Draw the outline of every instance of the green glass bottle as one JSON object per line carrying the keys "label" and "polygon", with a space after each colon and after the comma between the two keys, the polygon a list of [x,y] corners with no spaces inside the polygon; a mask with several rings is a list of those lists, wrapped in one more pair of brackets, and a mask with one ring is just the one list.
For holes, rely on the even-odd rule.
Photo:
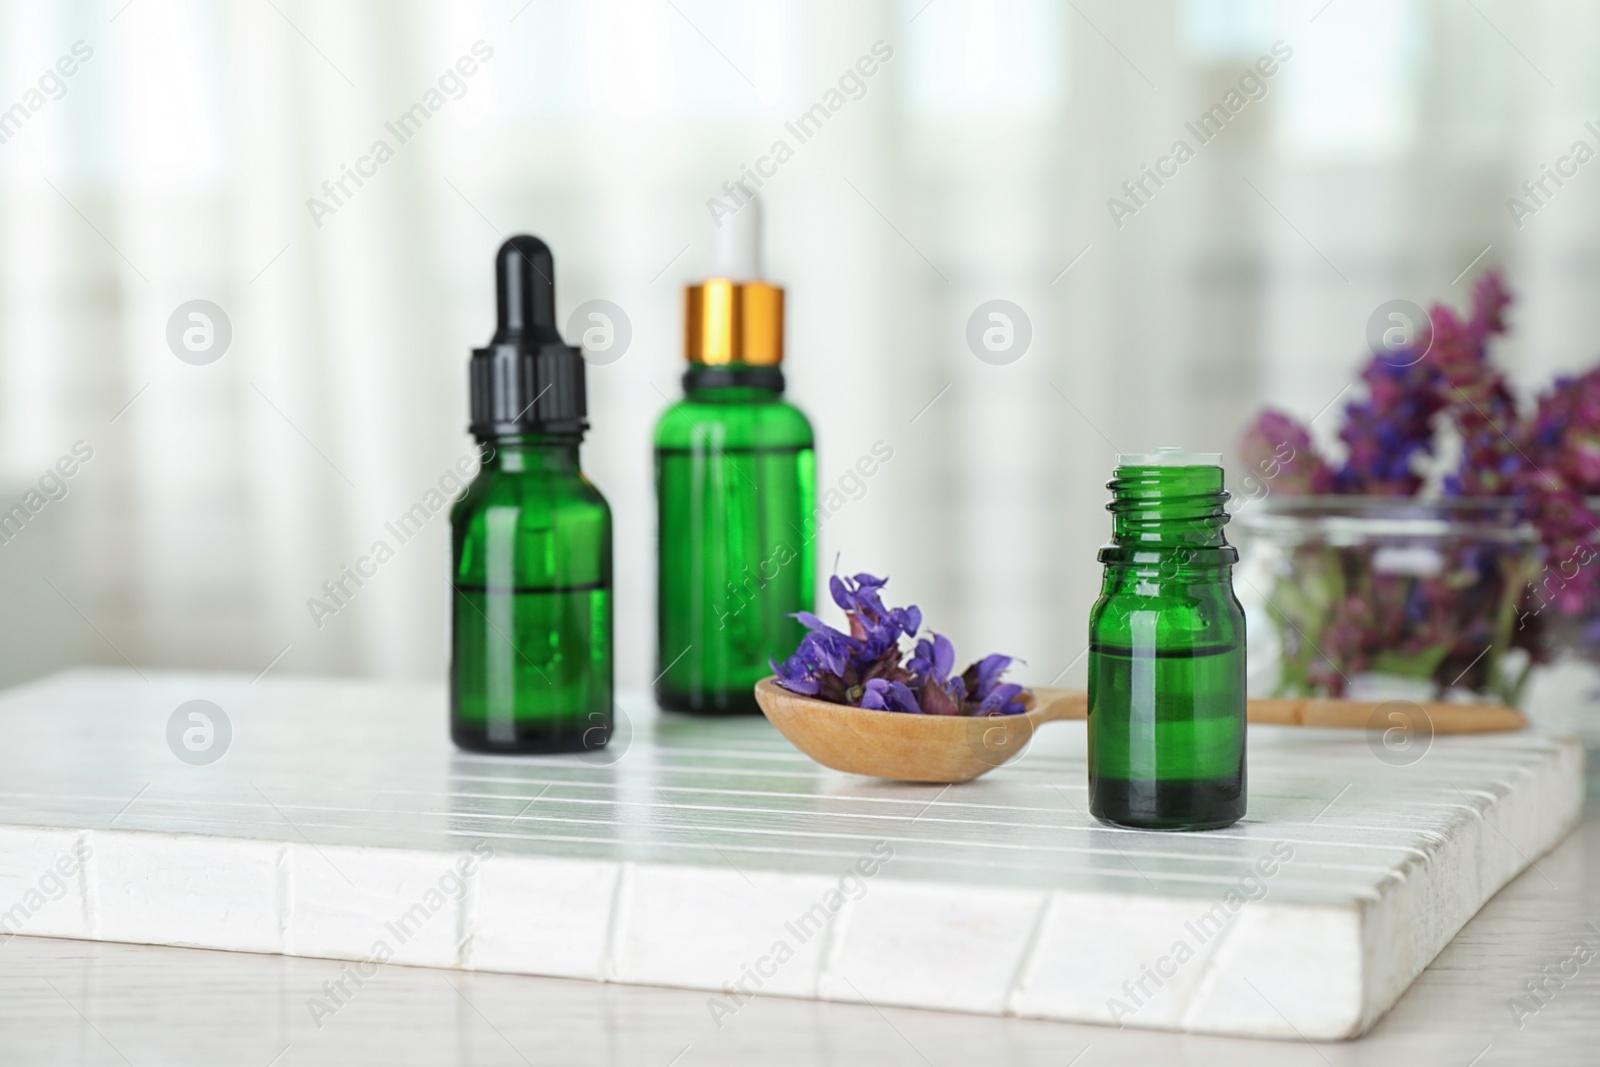
{"label": "green glass bottle", "polygon": [[[657,701],[666,709],[699,712],[755,712],[753,685],[771,672],[768,660],[792,654],[805,630],[791,615],[814,608],[813,518],[815,477],[812,431],[803,413],[783,400],[778,387],[698,381],[691,370],[684,399],[669,408],[658,424],[655,440],[659,531],[658,664]],[[729,368],[729,376],[742,375],[742,368]]]}
{"label": "green glass bottle", "polygon": [[454,743],[469,750],[508,753],[595,751],[610,741],[613,702],[612,531],[609,505],[579,469],[579,445],[587,427],[583,361],[579,350],[564,344],[554,324],[553,260],[547,247],[535,237],[517,236],[503,244],[497,262],[499,325],[490,346],[475,351],[471,362],[472,426],[484,456],[481,470],[452,511],[453,571],[451,726]]}
{"label": "green glass bottle", "polygon": [[684,378],[686,396],[663,413],[655,432],[658,515],[658,703],[666,709],[705,713],[758,713],[752,687],[771,672],[768,660],[792,654],[805,630],[791,615],[814,608],[815,463],[811,425],[800,410],[783,399],[783,289],[750,278],[759,273],[759,206],[750,202],[724,233],[723,263],[731,277],[713,278],[686,291],[686,350],[691,366]]}
{"label": "green glass bottle", "polygon": [[1231,571],[1239,556],[1222,534],[1228,519],[1220,456],[1162,449],[1152,455],[1122,456],[1109,487],[1112,491],[1113,539],[1098,555],[1105,568],[1103,589],[1090,617],[1088,742],[1090,809],[1095,818],[1114,825],[1163,830],[1213,829],[1233,824],[1245,814],[1246,663],[1244,613],[1232,591]]}

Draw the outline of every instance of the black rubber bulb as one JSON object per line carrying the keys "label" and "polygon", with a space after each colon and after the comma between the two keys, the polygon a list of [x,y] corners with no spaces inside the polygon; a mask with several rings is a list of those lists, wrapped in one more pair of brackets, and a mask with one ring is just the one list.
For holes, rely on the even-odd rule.
{"label": "black rubber bulb", "polygon": [[563,343],[555,322],[554,266],[552,253],[543,241],[531,235],[518,235],[506,240],[498,252],[496,269],[498,325],[492,343]]}
{"label": "black rubber bulb", "polygon": [[586,429],[585,365],[580,348],[564,344],[556,325],[553,256],[548,246],[536,236],[518,234],[505,242],[497,252],[496,269],[498,322],[494,336],[486,347],[474,349],[470,365],[471,405],[471,432],[483,440],[518,434],[582,434]]}

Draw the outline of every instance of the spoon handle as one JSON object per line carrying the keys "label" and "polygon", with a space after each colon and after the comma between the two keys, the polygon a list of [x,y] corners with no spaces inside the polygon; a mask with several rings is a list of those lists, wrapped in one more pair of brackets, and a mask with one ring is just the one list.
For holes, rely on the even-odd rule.
{"label": "spoon handle", "polygon": [[1321,698],[1261,698],[1248,701],[1248,722],[1253,723],[1315,727],[1426,730],[1436,734],[1479,733],[1522,729],[1527,725],[1526,718],[1518,711],[1505,706],[1402,701],[1369,702]]}
{"label": "spoon handle", "polygon": [[[1260,724],[1353,729],[1401,727],[1412,731],[1421,727],[1415,718],[1419,713],[1436,734],[1496,732],[1525,728],[1527,719],[1515,709],[1494,705],[1470,705],[1401,701],[1369,702],[1322,698],[1259,698],[1248,700],[1247,718],[1250,723]],[[1067,719],[1086,719],[1089,708],[1086,692],[1049,687],[1034,688],[1035,706],[1030,715],[1038,723]]]}
{"label": "spoon handle", "polygon": [[1038,723],[1067,719],[1072,720],[1087,719],[1088,697],[1087,692],[1049,687],[1039,687],[1032,689],[1036,705],[1029,715]]}

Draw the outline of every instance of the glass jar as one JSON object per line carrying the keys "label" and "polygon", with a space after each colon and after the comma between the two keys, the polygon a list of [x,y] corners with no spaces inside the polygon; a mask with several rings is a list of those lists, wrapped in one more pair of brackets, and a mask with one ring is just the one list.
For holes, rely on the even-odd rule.
{"label": "glass jar", "polygon": [[[1528,686],[1523,709],[1541,729],[1579,736],[1591,749],[1600,749],[1600,596],[1595,595],[1600,576],[1600,533],[1595,533],[1571,547],[1547,556],[1518,607],[1518,625],[1534,632],[1541,651],[1539,667]],[[1587,522],[1600,529],[1600,498],[1587,499]]]}
{"label": "glass jar", "polygon": [[1576,544],[1547,555],[1536,577],[1525,592],[1519,607],[1519,624],[1537,629],[1547,659],[1576,659],[1600,666],[1600,593],[1597,589],[1596,567],[1600,565],[1600,498],[1590,498],[1580,504],[1574,523],[1579,530],[1586,524],[1594,529],[1587,538],[1580,538]]}
{"label": "glass jar", "polygon": [[1539,571],[1541,553],[1537,535],[1514,499],[1421,500],[1391,497],[1274,495],[1241,504],[1234,516],[1243,555],[1236,585],[1249,619],[1250,690],[1254,695],[1326,696],[1373,700],[1473,700],[1519,704],[1531,670],[1534,632],[1518,625],[1518,603]]}

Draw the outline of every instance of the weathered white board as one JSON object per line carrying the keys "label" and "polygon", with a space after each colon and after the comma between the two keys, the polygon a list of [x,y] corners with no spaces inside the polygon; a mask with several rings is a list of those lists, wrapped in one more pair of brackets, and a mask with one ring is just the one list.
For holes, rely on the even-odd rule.
{"label": "weathered white board", "polygon": [[[715,720],[660,716],[644,696],[620,701],[627,723],[604,755],[502,759],[461,754],[448,743],[442,688],[365,682],[101,670],[68,673],[0,694],[0,932],[351,959],[352,984],[377,961],[706,989],[711,1014],[736,1012],[751,993],[1298,1039],[1353,1037],[1370,1027],[1492,894],[1574,827],[1582,803],[1582,750],[1575,742],[1529,734],[1444,738],[1398,757],[1358,733],[1252,728],[1249,816],[1230,830],[1180,836],[1104,828],[1087,816],[1082,723],[1048,726],[1018,763],[965,786],[916,786],[850,777],[813,765],[759,719]],[[224,745],[184,712],[169,742],[174,711],[196,699],[223,709],[231,736],[220,759],[197,765]]]}

